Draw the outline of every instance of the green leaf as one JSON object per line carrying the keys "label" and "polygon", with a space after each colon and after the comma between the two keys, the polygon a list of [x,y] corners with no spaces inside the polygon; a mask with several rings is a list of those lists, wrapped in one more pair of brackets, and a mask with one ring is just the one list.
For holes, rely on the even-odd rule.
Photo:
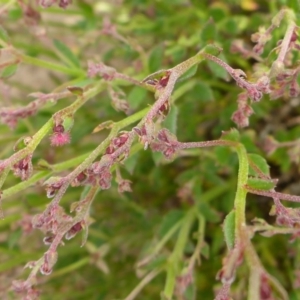
{"label": "green leaf", "polygon": [[47,161],[43,159],[39,159],[37,163],[38,169],[42,169],[46,170],[45,169],[49,170],[50,169],[51,171],[51,166]]}
{"label": "green leaf", "polygon": [[233,128],[231,130],[222,132],[222,134],[221,139],[224,140],[232,141],[237,142],[240,140],[240,135],[237,129]]}
{"label": "green leaf", "polygon": [[214,99],[213,91],[212,90],[210,86],[204,82],[198,82],[194,88],[193,92],[197,95],[198,95],[199,101],[204,102],[213,101]]}
{"label": "green leaf", "polygon": [[198,68],[198,64],[193,66],[180,77],[179,81],[183,81],[187,79],[188,79],[196,74]]}
{"label": "green leaf", "polygon": [[59,52],[62,56],[62,57],[69,66],[73,67],[80,68],[80,63],[78,59],[70,49],[64,44],[61,41],[54,39],[53,43],[55,47]]}
{"label": "green leaf", "polygon": [[155,47],[150,54],[149,58],[148,65],[149,70],[151,73],[161,69],[163,57],[164,55],[164,49],[163,45],[159,45]]}
{"label": "green leaf", "polygon": [[111,129],[114,125],[116,123],[111,120],[106,120],[108,121],[105,121],[96,126],[93,130],[93,133],[96,133],[101,131],[105,129]]}
{"label": "green leaf", "polygon": [[220,221],[220,216],[217,211],[213,208],[207,203],[203,202],[200,202],[198,205],[198,209],[199,211],[204,217],[207,221],[211,222],[216,223]]}
{"label": "green leaf", "polygon": [[172,210],[164,217],[160,226],[159,232],[159,236],[162,237],[180,220],[183,216],[183,211],[177,210]]}
{"label": "green leaf", "polygon": [[195,283],[190,283],[192,284],[189,284],[184,292],[184,299],[189,300],[194,300],[198,298],[196,298],[197,292],[196,294],[197,289],[195,285]]}
{"label": "green leaf", "polygon": [[1,78],[7,78],[12,76],[17,71],[18,65],[19,64],[15,64],[8,66],[4,68],[1,74]]}
{"label": "green leaf", "polygon": [[224,166],[229,165],[231,164],[232,166],[232,161],[233,153],[229,147],[215,147],[213,150],[214,153],[216,157],[218,163]]}
{"label": "green leaf", "polygon": [[214,21],[218,23],[220,21],[225,18],[227,14],[226,13],[225,9],[224,9],[220,7],[212,7],[209,12],[209,13],[212,17]]}
{"label": "green leaf", "polygon": [[4,41],[5,42],[9,42],[9,37],[6,30],[0,25],[0,39]]}
{"label": "green leaf", "polygon": [[204,245],[202,246],[200,251],[202,256],[207,259],[209,259],[209,253],[210,247],[209,249],[209,244],[208,244],[204,242]]}
{"label": "green leaf", "polygon": [[178,107],[174,105],[172,105],[169,113],[163,123],[165,128],[169,129],[170,132],[176,135],[177,129],[177,123],[178,111]]}
{"label": "green leaf", "polygon": [[211,17],[209,20],[204,26],[201,32],[201,39],[204,45],[205,44],[210,42],[214,42],[216,38],[217,32],[216,34],[216,29],[214,20]]}
{"label": "green leaf", "polygon": [[8,244],[9,249],[11,249],[16,248],[20,239],[22,235],[22,231],[21,228],[20,228],[15,231],[11,232],[11,234],[9,234],[7,242]]}
{"label": "green leaf", "polygon": [[235,240],[235,211],[231,211],[226,217],[223,224],[223,229],[224,233],[225,241],[229,250],[232,250],[234,246]]}
{"label": "green leaf", "polygon": [[270,177],[270,168],[266,160],[261,156],[257,154],[248,154],[249,163],[250,167],[249,174],[251,176],[255,176],[259,175],[259,171],[260,172],[269,177]]}
{"label": "green leaf", "polygon": [[130,92],[127,98],[127,100],[129,104],[130,107],[135,110],[136,109],[143,103],[147,95],[147,90],[138,86],[135,86]]}
{"label": "green leaf", "polygon": [[62,124],[64,128],[65,131],[69,131],[73,126],[74,122],[74,120],[73,116],[67,116],[63,118],[63,122]]}
{"label": "green leaf", "polygon": [[203,10],[204,12],[207,7],[205,3],[206,2],[202,2],[198,0],[190,0],[190,1],[194,7],[195,6],[197,8],[202,10],[202,12]]}
{"label": "green leaf", "polygon": [[82,96],[84,91],[83,90],[81,87],[74,86],[70,86],[66,88],[73,94],[78,96]]}
{"label": "green leaf", "polygon": [[260,179],[261,178],[248,178],[247,185],[250,187],[254,189],[261,190],[268,190],[273,189],[276,185],[273,181]]}
{"label": "green leaf", "polygon": [[95,17],[94,13],[93,8],[91,5],[84,1],[79,1],[77,4],[80,9],[81,9],[81,13],[86,17],[92,19],[96,18]]}

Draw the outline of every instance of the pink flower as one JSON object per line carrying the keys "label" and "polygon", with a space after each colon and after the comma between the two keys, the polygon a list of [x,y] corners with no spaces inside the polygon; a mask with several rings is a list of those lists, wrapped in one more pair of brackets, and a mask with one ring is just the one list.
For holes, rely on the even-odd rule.
{"label": "pink flower", "polygon": [[67,132],[65,132],[63,125],[55,125],[53,129],[53,134],[50,136],[51,146],[62,146],[66,144],[70,143],[71,137],[70,139],[70,134],[67,130]]}

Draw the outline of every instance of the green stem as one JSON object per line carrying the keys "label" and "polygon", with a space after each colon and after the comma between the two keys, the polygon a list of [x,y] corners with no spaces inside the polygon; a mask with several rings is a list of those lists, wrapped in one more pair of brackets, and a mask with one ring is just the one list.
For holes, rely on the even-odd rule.
{"label": "green stem", "polygon": [[52,129],[54,121],[55,116],[59,116],[61,117],[65,115],[73,114],[88,100],[96,95],[104,89],[103,84],[101,81],[99,84],[92,88],[86,91],[83,96],[79,96],[76,101],[69,106],[56,113],[53,117],[46,122],[42,127],[32,138],[29,144],[24,148],[12,155],[9,159],[5,160],[2,164],[3,169],[0,178],[0,188],[1,188],[8,174],[10,168],[16,163],[28,155],[32,154],[41,141],[48,133]]}
{"label": "green stem", "polygon": [[194,207],[189,211],[188,211],[184,219],[183,218],[182,226],[179,232],[175,247],[168,261],[167,266],[167,276],[164,291],[164,295],[167,299],[171,299],[174,292],[177,277],[180,273],[180,263],[182,259],[188,238],[189,233],[196,216],[195,207]]}
{"label": "green stem", "polygon": [[197,260],[199,266],[201,263],[201,250],[204,244],[205,227],[206,221],[204,217],[204,216],[199,213],[198,214],[197,216],[198,220],[198,225],[197,242],[195,250],[189,261],[188,271],[191,271],[193,268]]}
{"label": "green stem", "polygon": [[245,210],[247,190],[244,187],[247,183],[248,178],[249,166],[247,154],[245,147],[241,143],[236,147],[237,155],[238,153],[239,165],[238,178],[237,189],[234,203],[235,207],[235,212],[236,244],[244,242],[242,241],[244,233],[243,227],[246,225],[245,214]]}
{"label": "green stem", "polygon": [[15,55],[19,58],[20,58],[22,62],[28,64],[44,68],[51,70],[56,71],[72,76],[84,76],[85,72],[83,70],[79,69],[71,68],[48,61],[42,60],[38,58],[32,57],[15,51]]}
{"label": "green stem", "polygon": [[[73,167],[84,162],[92,153],[90,152],[79,156],[61,163],[53,165],[49,165],[50,172],[44,171],[38,173],[33,176],[28,180],[20,183],[10,188],[3,190],[1,199],[3,200],[21,191],[34,184],[41,179],[51,175],[54,172],[59,172]],[[110,138],[115,137],[118,131],[136,122],[142,118],[147,112],[149,109],[149,107],[138,112],[133,115],[126,118],[118,122],[114,125],[113,135],[110,134]],[[104,140],[95,150],[98,149],[97,152],[101,153],[108,145],[108,141]],[[35,136],[35,138],[39,137],[41,140],[47,132],[47,131],[40,132],[42,127],[39,132]],[[88,91],[87,97],[91,97],[98,93],[96,90]],[[7,174],[3,170],[0,180],[5,180]],[[48,124],[51,118],[44,126],[50,130],[51,126],[48,128]],[[8,173],[9,169],[7,167],[6,172]],[[38,145],[38,139],[35,144]],[[105,145],[102,144],[105,142]]]}
{"label": "green stem", "polygon": [[139,283],[131,292],[124,300],[132,300],[136,298],[136,297],[144,287],[145,286],[153,279],[162,271],[161,269],[157,269],[148,273]]}
{"label": "green stem", "polygon": [[47,171],[42,171],[33,175],[32,177],[25,181],[23,181],[5,190],[3,190],[1,200],[3,200],[25,189],[30,186],[31,186],[48,175],[49,175],[49,172]]}

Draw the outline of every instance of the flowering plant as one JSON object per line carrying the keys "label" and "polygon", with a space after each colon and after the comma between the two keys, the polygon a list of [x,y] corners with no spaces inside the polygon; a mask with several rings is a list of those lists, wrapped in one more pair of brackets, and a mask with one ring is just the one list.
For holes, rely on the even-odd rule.
{"label": "flowering plant", "polygon": [[[39,287],[53,293],[51,282],[71,299],[84,287],[91,287],[90,297],[81,292],[81,297],[110,299],[115,298],[134,299],[145,288],[144,300],[161,294],[162,299],[196,299],[200,291],[207,298],[223,299],[289,299],[290,295],[298,296],[299,276],[299,256],[297,252],[300,218],[298,207],[282,205],[282,200],[300,203],[300,196],[294,195],[291,178],[284,178],[299,162],[299,139],[294,139],[299,130],[299,118],[293,114],[300,93],[299,84],[297,4],[279,9],[272,17],[268,14],[258,32],[251,35],[252,47],[249,40],[240,39],[252,21],[241,14],[232,19],[229,12],[234,6],[211,5],[204,11],[213,17],[203,22],[200,37],[187,28],[174,40],[172,36],[172,17],[165,17],[167,30],[160,27],[159,14],[166,15],[170,7],[139,4],[136,9],[117,0],[114,4],[61,1],[9,1],[0,10],[8,25],[0,28],[0,43],[3,56],[1,81],[3,100],[8,104],[29,89],[33,101],[19,107],[4,104],[0,109],[3,150],[0,165],[0,184],[4,226],[11,225],[4,233],[3,254],[8,261],[5,271],[15,269],[15,257],[10,257],[10,248],[21,258],[17,265],[32,259],[26,266],[31,271],[22,279],[5,278],[5,294],[16,293],[24,299],[36,299],[40,296]],[[23,50],[10,21],[14,19],[26,25],[24,31],[38,42]],[[283,243],[290,254],[283,259],[289,266],[280,272],[282,253],[272,249],[273,236],[286,233],[295,246],[289,246],[279,238],[274,243]],[[182,19],[194,26],[203,6],[195,2],[178,1],[174,7],[187,6],[187,13]],[[76,270],[85,266],[86,270],[78,278],[75,287],[55,278],[69,273],[76,278]],[[165,42],[147,51],[148,43],[141,38],[147,30]],[[93,267],[100,270],[98,280],[105,282],[101,291],[93,289]],[[130,275],[124,289],[114,290],[115,284],[125,282],[127,276],[116,277],[122,268]],[[118,44],[106,49],[104,38]],[[259,5],[251,0],[252,6],[241,8],[254,11]],[[63,12],[64,20],[54,21],[57,12]],[[81,249],[74,238],[82,232]],[[61,32],[54,28],[61,23],[67,27]],[[242,23],[234,33],[230,35],[233,26]],[[225,42],[226,34],[231,36],[230,45]],[[208,283],[207,278],[217,278],[214,284]],[[49,71],[34,74],[40,67]],[[288,191],[282,191],[281,185],[286,182]],[[98,26],[98,16],[102,18],[101,31]],[[34,229],[39,229],[44,237],[38,236]],[[25,77],[32,77],[27,87]],[[157,18],[156,22],[148,22],[151,17]],[[138,278],[131,276],[134,268]],[[279,121],[285,120],[282,130]],[[143,20],[141,12],[145,14],[147,21]],[[26,243],[30,237],[34,242]],[[17,277],[22,276],[18,268]]]}

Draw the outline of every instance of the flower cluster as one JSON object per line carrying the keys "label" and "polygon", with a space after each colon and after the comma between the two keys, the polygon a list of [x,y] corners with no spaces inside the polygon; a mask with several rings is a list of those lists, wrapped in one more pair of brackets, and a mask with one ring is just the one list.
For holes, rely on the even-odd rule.
{"label": "flower cluster", "polygon": [[173,157],[177,150],[178,142],[176,136],[172,134],[169,130],[168,130],[164,128],[159,131],[157,135],[157,140],[159,140],[152,143],[151,144],[151,148],[153,151],[162,152],[167,159],[171,159]]}
{"label": "flower cluster", "polygon": [[[42,7],[47,8],[51,6],[58,1],[56,0],[40,0],[39,3]],[[72,2],[72,0],[59,0],[58,3],[59,7],[64,8],[64,9],[68,7]]]}

